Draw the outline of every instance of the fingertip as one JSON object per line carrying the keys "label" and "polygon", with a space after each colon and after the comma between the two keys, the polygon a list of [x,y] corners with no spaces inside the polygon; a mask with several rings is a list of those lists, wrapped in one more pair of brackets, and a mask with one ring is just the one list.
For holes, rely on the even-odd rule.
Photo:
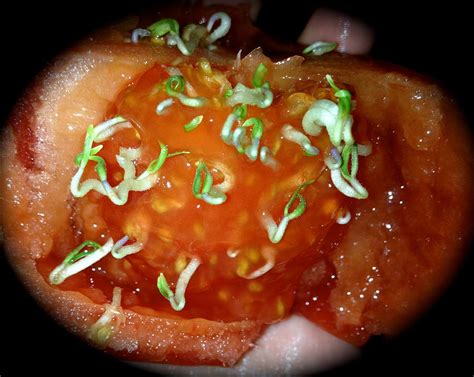
{"label": "fingertip", "polygon": [[372,29],[362,21],[340,12],[322,8],[315,11],[310,18],[298,40],[299,43],[308,45],[318,40],[330,42],[335,42],[338,44],[337,51],[344,53],[355,54],[365,54],[369,52],[374,42],[374,34]]}

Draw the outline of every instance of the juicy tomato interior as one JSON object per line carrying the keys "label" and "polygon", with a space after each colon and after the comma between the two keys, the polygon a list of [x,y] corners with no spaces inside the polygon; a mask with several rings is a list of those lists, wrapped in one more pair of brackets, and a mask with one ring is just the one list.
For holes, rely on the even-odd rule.
{"label": "juicy tomato interior", "polygon": [[[110,117],[120,114],[134,126],[120,131],[104,142],[100,155],[106,160],[109,183],[114,186],[123,180],[123,171],[115,159],[121,148],[141,148],[141,157],[135,161],[136,174],[140,175],[159,154],[162,145],[168,145],[169,153],[185,151],[190,153],[167,158],[152,189],[141,192],[131,192],[127,201],[123,206],[114,205],[108,197],[92,192],[75,202],[75,217],[81,242],[90,239],[102,244],[110,237],[116,241],[126,235],[133,242],[143,243],[143,250],[122,259],[116,259],[110,254],[89,268],[67,279],[60,288],[79,290],[98,303],[110,300],[114,285],[123,288],[122,306],[137,312],[165,317],[202,318],[219,321],[257,319],[269,324],[286,316],[292,307],[299,278],[304,271],[322,256],[321,245],[344,203],[344,198],[331,184],[323,159],[331,145],[324,132],[310,140],[321,152],[316,156],[306,155],[300,145],[284,139],[281,132],[283,125],[288,124],[302,132],[301,120],[310,103],[317,98],[331,97],[331,91],[324,87],[311,94],[292,90],[284,93],[274,92],[275,98],[270,108],[248,107],[247,118],[258,117],[265,126],[259,147],[268,146],[277,162],[275,167],[266,166],[260,160],[253,161],[222,140],[220,131],[233,108],[226,104],[224,89],[237,84],[232,75],[215,66],[210,73],[197,63],[177,65],[186,81],[185,94],[207,98],[203,107],[191,107],[183,104],[176,98],[171,106],[157,115],[156,106],[169,97],[164,85],[170,75],[168,67],[156,64],[120,95],[110,110]],[[272,243],[262,220],[263,213],[271,216],[277,224],[282,221],[284,208],[298,187],[312,180],[316,181],[300,191],[307,205],[304,214],[290,222],[281,241]],[[157,289],[157,277],[163,272],[174,291],[180,274],[193,257],[201,262],[185,291],[186,304],[182,311],[176,312]],[[193,187],[197,166],[203,160],[213,177],[214,185],[219,185],[228,197],[221,205],[212,205],[194,195]],[[43,273],[48,274],[71,250],[58,250],[43,261]],[[183,127],[198,115],[203,117],[197,128],[187,132]],[[93,167],[89,166],[85,176],[96,177]],[[290,211],[299,204],[296,200]]]}

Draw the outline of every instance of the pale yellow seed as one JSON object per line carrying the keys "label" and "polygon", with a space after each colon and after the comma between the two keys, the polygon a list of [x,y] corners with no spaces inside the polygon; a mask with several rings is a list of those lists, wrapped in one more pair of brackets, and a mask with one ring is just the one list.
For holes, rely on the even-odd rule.
{"label": "pale yellow seed", "polygon": [[289,115],[297,117],[302,116],[314,102],[314,97],[305,93],[297,92],[292,94],[286,99],[285,103],[287,106]]}
{"label": "pale yellow seed", "polygon": [[259,250],[255,248],[252,248],[248,250],[247,255],[249,259],[252,263],[257,263],[260,259],[260,255]]}
{"label": "pale yellow seed", "polygon": [[249,269],[249,263],[247,259],[245,258],[240,258],[240,261],[239,259],[237,267],[236,271],[237,275],[243,277],[241,276],[246,276]]}
{"label": "pale yellow seed", "polygon": [[253,186],[255,183],[257,179],[257,176],[254,174],[247,174],[245,180],[245,184],[248,186]]}
{"label": "pale yellow seed", "polygon": [[247,211],[244,211],[240,212],[236,219],[237,224],[238,226],[242,226],[246,224],[249,220],[249,214]]}
{"label": "pale yellow seed", "polygon": [[282,144],[282,140],[280,137],[273,145],[271,149],[273,156],[276,156],[280,149]]}
{"label": "pale yellow seed", "polygon": [[182,179],[177,176],[172,176],[168,178],[172,185],[178,188],[181,187],[188,183],[186,182]]}
{"label": "pale yellow seed", "polygon": [[250,292],[257,293],[262,292],[263,288],[263,286],[262,284],[258,282],[253,281],[248,284],[248,289]]}
{"label": "pale yellow seed", "polygon": [[217,254],[213,254],[209,259],[209,263],[214,266],[217,264],[218,260],[218,256]]}
{"label": "pale yellow seed", "polygon": [[283,317],[285,310],[285,306],[280,296],[277,298],[276,305],[276,310],[277,316],[282,317]]}
{"label": "pale yellow seed", "polygon": [[227,302],[230,298],[230,294],[229,291],[225,289],[220,289],[217,294],[219,299],[219,300]]}
{"label": "pale yellow seed", "polygon": [[205,58],[202,57],[198,59],[198,65],[201,71],[202,72],[207,75],[212,75],[213,72],[209,61]]}
{"label": "pale yellow seed", "polygon": [[169,199],[157,198],[152,200],[152,207],[157,213],[162,214],[174,209],[178,209],[185,205],[181,202],[175,199]]}
{"label": "pale yellow seed", "polygon": [[166,228],[158,228],[158,236],[163,242],[167,243],[171,243],[173,240],[172,233],[170,229]]}
{"label": "pale yellow seed", "polygon": [[118,171],[113,174],[113,178],[117,181],[122,181],[123,179],[123,172]]}
{"label": "pale yellow seed", "polygon": [[175,265],[175,272],[178,274],[182,272],[187,265],[187,259],[184,255],[180,255],[176,258]]}
{"label": "pale yellow seed", "polygon": [[141,136],[137,129],[134,128],[134,135],[137,140],[141,140]]}
{"label": "pale yellow seed", "polygon": [[201,222],[197,222],[193,223],[193,231],[196,237],[200,240],[204,240],[206,236],[206,233],[205,228]]}
{"label": "pale yellow seed", "polygon": [[124,259],[123,262],[123,267],[125,270],[129,270],[133,267],[132,266],[129,261],[128,261]]}
{"label": "pale yellow seed", "polygon": [[142,241],[144,244],[148,238],[148,228],[147,221],[139,221],[143,219],[134,215],[126,222],[122,229],[124,234],[126,234],[129,238]]}

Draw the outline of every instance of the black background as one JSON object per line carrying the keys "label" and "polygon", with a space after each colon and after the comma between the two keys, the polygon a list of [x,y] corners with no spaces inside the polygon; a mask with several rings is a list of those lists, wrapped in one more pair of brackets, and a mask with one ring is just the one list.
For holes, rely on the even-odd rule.
{"label": "black background", "polygon": [[[377,58],[397,63],[432,76],[454,96],[471,124],[474,118],[472,76],[473,20],[466,5],[454,2],[432,2],[423,7],[414,8],[414,2],[379,2],[375,4],[360,2],[305,2],[293,0],[280,3],[265,1],[258,22],[266,30],[287,39],[295,38],[314,9],[322,5],[344,11],[362,19],[375,29],[376,41],[372,54]],[[455,281],[429,313],[393,342],[375,339],[366,346],[362,358],[353,363],[327,373],[328,376],[351,375],[432,375],[471,376],[474,372],[474,347],[472,343],[474,335],[473,286],[473,258],[469,254]],[[96,2],[86,0],[78,2],[36,2],[30,5],[18,1],[3,6],[1,23],[0,118],[2,123],[25,86],[44,65],[47,61],[85,33],[102,24],[148,5],[146,1],[135,1],[127,5],[120,5],[116,2]],[[17,376],[33,373],[37,375],[80,375],[125,374],[135,376],[145,374],[90,349],[57,326],[31,299],[6,264],[4,255],[0,252],[0,376]]]}

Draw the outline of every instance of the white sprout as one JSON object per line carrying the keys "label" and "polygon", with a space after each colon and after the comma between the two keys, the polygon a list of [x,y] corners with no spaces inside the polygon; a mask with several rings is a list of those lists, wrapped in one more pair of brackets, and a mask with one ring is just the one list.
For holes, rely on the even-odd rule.
{"label": "white sprout", "polygon": [[319,154],[319,150],[311,144],[311,142],[309,138],[301,132],[297,130],[289,124],[285,124],[282,129],[282,134],[285,139],[300,145],[304,152],[311,156],[315,156]]}
{"label": "white sprout", "polygon": [[[104,141],[121,129],[126,128],[131,128],[130,124],[124,117],[120,116],[115,117],[101,123],[94,128],[94,142],[100,141]],[[119,127],[121,123],[125,123],[123,122],[127,122],[126,124]]]}
{"label": "white sprout", "polygon": [[229,258],[234,258],[238,256],[238,255],[241,251],[238,249],[228,249],[226,253]]}
{"label": "white sprout", "polygon": [[279,224],[277,225],[272,216],[264,212],[263,212],[261,217],[261,221],[263,226],[267,231],[268,237],[272,243],[276,244],[280,242],[283,237],[285,233],[290,220],[289,216],[284,216]]}
{"label": "white sprout", "polygon": [[341,215],[339,212],[337,215],[336,220],[335,220],[337,224],[344,225],[350,222],[351,218],[351,214],[350,211],[347,210],[344,214],[345,215]]}
{"label": "white sprout", "polygon": [[161,115],[164,111],[164,110],[173,105],[174,101],[174,99],[172,98],[167,98],[159,103],[156,108],[156,113],[157,115]]}
{"label": "white sprout", "polygon": [[235,182],[235,178],[234,174],[231,169],[229,169],[227,165],[218,161],[213,161],[212,160],[211,165],[220,171],[221,171],[224,176],[224,181],[218,184],[214,185],[214,188],[224,193],[228,192],[234,186]]}
{"label": "white sprout", "polygon": [[174,46],[176,45],[182,54],[186,56],[190,56],[191,55],[193,51],[190,51],[190,50],[183,40],[182,40],[180,36],[173,34],[169,34],[167,37],[167,42],[168,46]]}
{"label": "white sprout", "polygon": [[232,145],[232,128],[234,124],[237,119],[236,115],[232,112],[226,119],[226,120],[221,131],[221,137],[224,142],[229,145]]}
{"label": "white sprout", "polygon": [[278,169],[278,163],[273,156],[271,151],[270,150],[267,146],[263,146],[260,150],[259,156],[260,160],[264,165],[268,166],[274,170]]}
{"label": "white sprout", "polygon": [[150,37],[151,33],[149,30],[140,28],[136,28],[138,29],[134,29],[131,36],[131,42],[135,44],[138,43],[141,38]]}
{"label": "white sprout", "polygon": [[60,284],[69,277],[74,275],[86,269],[100,260],[110,253],[114,245],[114,242],[112,238],[109,238],[103,246],[91,253],[71,264],[65,263],[64,261],[51,272],[49,276],[49,280],[51,284],[56,285]]}
{"label": "white sprout", "polygon": [[112,302],[105,305],[105,311],[101,316],[90,328],[88,334],[88,338],[94,341],[98,346],[105,347],[110,339],[111,335],[124,323],[126,319],[121,306],[121,297],[122,289],[118,287],[114,287],[113,292]]}
{"label": "white sprout", "polygon": [[130,245],[125,245],[127,241],[128,243],[129,238],[126,234],[123,238],[116,242],[111,251],[112,256],[117,259],[121,259],[129,255],[137,253],[143,249],[143,244],[140,242],[136,242]]}
{"label": "white sprout", "polygon": [[189,97],[185,95],[182,93],[178,93],[177,96],[176,96],[183,105],[191,107],[201,107],[205,105],[206,99],[203,97]]}
{"label": "white sprout", "polygon": [[172,307],[175,311],[179,311],[184,308],[186,303],[185,296],[186,289],[189,282],[195,272],[201,263],[198,258],[192,258],[191,260],[184,270],[181,272],[176,285],[176,289],[175,293],[172,292],[167,283],[163,273],[160,273],[157,283],[159,291],[165,298],[169,300]]}
{"label": "white sprout", "polygon": [[308,46],[303,50],[303,54],[308,55],[320,56],[332,51],[337,48],[337,43],[331,42],[317,41],[312,44]]}
{"label": "white sprout", "polygon": [[233,66],[234,70],[239,70],[241,65],[241,59],[242,49],[240,49],[237,54],[236,57],[235,61]]}
{"label": "white sprout", "polygon": [[355,176],[351,178],[350,182],[346,181],[343,176],[340,169],[331,170],[331,178],[333,183],[336,188],[346,196],[358,199],[366,199],[368,196],[368,192],[360,183]]}
{"label": "white sprout", "polygon": [[96,135],[93,142],[98,143],[103,142],[111,137],[120,130],[132,128],[132,126],[128,121],[124,120],[119,123],[115,124],[112,126],[102,130],[103,131],[97,131],[96,129]]}
{"label": "white sprout", "polygon": [[[226,13],[222,12],[217,12],[211,16],[208,22],[207,27],[207,31],[210,33],[206,40],[206,42],[210,47],[216,40],[221,38],[225,36],[229,32],[231,25],[231,19]],[[211,31],[214,25],[219,19],[220,24],[211,34]]]}
{"label": "white sprout", "polygon": [[274,267],[275,263],[275,256],[276,252],[274,248],[270,247],[264,247],[262,250],[262,254],[266,261],[266,263],[258,269],[247,275],[240,275],[242,278],[250,280],[255,279],[260,277],[269,271]]}

